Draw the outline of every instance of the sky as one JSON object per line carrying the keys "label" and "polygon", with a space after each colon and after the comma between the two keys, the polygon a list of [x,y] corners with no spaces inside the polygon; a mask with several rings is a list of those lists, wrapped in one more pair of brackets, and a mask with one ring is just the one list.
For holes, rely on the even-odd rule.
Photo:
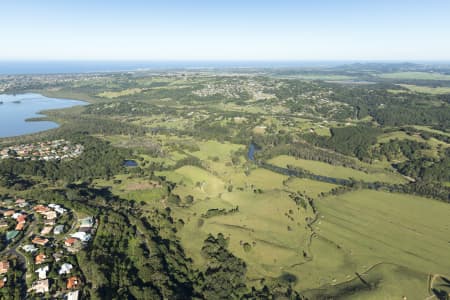
{"label": "sky", "polygon": [[421,60],[450,61],[450,0],[444,0],[293,0],[275,0],[271,1],[257,0],[170,0],[152,1],[128,0],[124,1],[112,0],[16,0],[12,1],[0,0],[0,60],[145,60],[149,61],[188,60],[227,60],[232,61],[245,60],[298,61],[319,60],[397,60],[406,61]]}

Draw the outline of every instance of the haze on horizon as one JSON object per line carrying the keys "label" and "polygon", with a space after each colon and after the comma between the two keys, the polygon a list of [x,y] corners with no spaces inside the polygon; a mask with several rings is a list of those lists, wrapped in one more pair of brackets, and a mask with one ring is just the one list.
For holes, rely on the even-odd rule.
{"label": "haze on horizon", "polygon": [[445,0],[413,1],[399,0],[361,1],[351,0],[337,1],[327,0],[315,1],[291,0],[271,1],[220,1],[193,0],[147,1],[135,0],[127,1],[105,0],[53,1],[49,0],[37,1],[4,1],[0,6],[0,60],[274,60],[425,60],[450,61],[450,17],[450,2]]}

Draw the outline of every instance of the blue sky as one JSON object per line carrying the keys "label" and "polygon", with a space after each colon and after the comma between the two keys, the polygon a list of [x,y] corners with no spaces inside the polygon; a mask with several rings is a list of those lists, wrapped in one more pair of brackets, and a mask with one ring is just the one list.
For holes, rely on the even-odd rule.
{"label": "blue sky", "polygon": [[59,0],[19,0],[15,1],[0,1],[0,60],[230,60],[446,60],[450,60],[450,0],[444,0],[376,0],[323,0],[269,1],[239,0],[216,1],[180,0],[150,1],[82,0],[71,1]]}

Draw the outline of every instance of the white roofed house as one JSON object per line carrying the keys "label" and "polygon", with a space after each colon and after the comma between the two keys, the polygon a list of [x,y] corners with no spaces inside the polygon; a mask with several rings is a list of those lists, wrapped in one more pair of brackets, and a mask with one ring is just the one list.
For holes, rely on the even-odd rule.
{"label": "white roofed house", "polygon": [[23,214],[20,214],[22,213],[17,212],[15,213],[11,216],[11,218],[16,219]]}
{"label": "white roofed house", "polygon": [[68,263],[63,263],[65,264],[62,264],[60,269],[58,273],[61,275],[64,274],[69,274],[73,268],[73,266],[72,265]]}
{"label": "white roofed house", "polygon": [[47,272],[49,271],[49,267],[48,265],[44,267],[39,268],[34,272],[38,273],[38,276],[41,281],[42,280],[47,278]]}
{"label": "white roofed house", "polygon": [[71,237],[78,239],[83,242],[87,242],[91,239],[91,235],[85,232],[77,232],[73,234],[72,233]]}
{"label": "white roofed house", "polygon": [[57,207],[53,209],[57,212],[57,213],[62,214],[66,213],[67,210],[61,207]]}
{"label": "white roofed house", "polygon": [[53,231],[55,235],[58,235],[64,232],[64,225],[59,225],[55,226],[55,227]]}
{"label": "white roofed house", "polygon": [[66,294],[64,298],[66,300],[78,300],[79,298],[79,291],[77,290],[75,291],[73,291]]}
{"label": "white roofed house", "polygon": [[30,253],[32,253],[38,250],[35,246],[31,244],[27,244],[27,245],[22,246],[22,248],[25,252]]}
{"label": "white roofed house", "polygon": [[58,204],[50,204],[47,206],[51,208],[55,211],[60,214],[63,214],[67,212],[67,209],[64,208]]}

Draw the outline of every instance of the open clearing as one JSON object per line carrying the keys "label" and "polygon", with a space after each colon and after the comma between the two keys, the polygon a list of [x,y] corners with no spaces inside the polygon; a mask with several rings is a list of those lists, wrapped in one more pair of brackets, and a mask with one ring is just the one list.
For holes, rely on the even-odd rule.
{"label": "open clearing", "polygon": [[449,94],[450,92],[450,87],[437,87],[421,86],[405,84],[401,84],[402,87],[406,88],[411,91],[421,93],[433,94],[437,95],[442,94]]}
{"label": "open clearing", "polygon": [[125,199],[146,202],[146,203],[160,200],[162,198],[166,195],[167,191],[158,184],[158,183],[140,178],[133,178],[132,176],[125,174],[120,175],[116,175],[114,179],[108,180],[103,180],[99,179],[95,180],[94,184],[99,187],[111,187],[112,192],[117,195]]}
{"label": "open clearing", "polygon": [[[200,252],[203,242],[209,233],[216,234],[220,232],[230,238],[230,250],[236,255],[244,259],[248,266],[248,279],[254,279],[264,277],[275,278],[290,270],[292,266],[304,263],[305,259],[303,251],[307,252],[307,246],[312,231],[307,227],[306,218],[313,218],[313,213],[310,207],[306,209],[299,208],[289,196],[290,187],[282,184],[289,177],[258,168],[253,169],[248,176],[238,168],[228,167],[227,177],[218,177],[205,170],[191,166],[185,166],[173,171],[158,172],[178,184],[174,192],[182,198],[189,194],[194,195],[194,203],[188,207],[173,207],[174,217],[184,219],[185,224],[179,233],[183,245],[188,255],[193,258],[196,265],[202,266],[203,262]],[[229,209],[239,208],[238,212],[206,218],[202,217],[209,209]],[[221,160],[228,157],[228,149],[216,152]],[[252,249],[248,252],[244,251],[243,243],[249,243]],[[225,182],[233,184],[234,188],[232,192],[227,190]],[[308,182],[292,182],[292,186],[298,187]],[[203,158],[204,154],[194,152],[193,153]],[[319,185],[311,189],[318,192]],[[254,191],[261,188],[262,193]],[[213,142],[208,144],[213,147]]]}
{"label": "open clearing", "polygon": [[300,192],[305,194],[310,197],[315,198],[321,193],[325,193],[338,186],[334,184],[317,181],[303,178],[290,178],[286,181],[286,185],[288,189],[294,192]]}
{"label": "open clearing", "polygon": [[374,182],[376,181],[392,183],[401,183],[405,182],[401,175],[388,172],[372,172],[368,173],[341,166],[335,166],[322,162],[309,160],[299,159],[286,155],[280,155],[269,160],[268,163],[285,168],[289,165],[302,168],[314,174],[319,175],[337,178],[347,179],[351,178],[368,182]]}
{"label": "open clearing", "polygon": [[[248,268],[248,275],[250,279],[259,278],[263,276],[274,277],[280,276],[284,270],[289,270],[292,265],[303,263],[305,259],[302,251],[307,249],[307,244],[311,232],[306,226],[305,217],[312,216],[312,208],[305,210],[296,206],[285,191],[272,191],[258,195],[250,191],[226,193],[222,194],[220,198],[215,198],[199,201],[187,209],[176,209],[175,214],[185,220],[186,224],[180,232],[181,241],[186,248],[189,255],[194,258],[195,263],[201,266],[203,261],[200,255],[200,251],[203,241],[209,233],[223,233],[226,237],[230,237],[230,249],[233,253],[247,262]],[[239,212],[204,219],[204,224],[200,227],[198,223],[201,214],[212,208],[222,208],[229,209],[239,206]],[[244,251],[242,243],[248,243],[252,246],[249,252]]]}
{"label": "open clearing", "polygon": [[132,95],[137,94],[142,92],[142,89],[140,88],[130,88],[132,89],[128,89],[116,92],[111,92],[113,91],[107,92],[103,92],[97,95],[100,97],[111,99],[117,98],[119,97]]}
{"label": "open clearing", "polygon": [[450,80],[450,75],[440,74],[441,73],[420,72],[396,72],[392,73],[384,73],[378,76],[382,78],[393,79],[408,79],[429,80]]}
{"label": "open clearing", "polygon": [[[424,278],[423,283],[419,284],[412,290],[408,290],[408,285],[395,284],[395,278],[391,277],[394,283],[382,276],[385,283],[383,291],[384,295],[406,295],[408,299],[422,299],[427,295],[426,282],[426,276],[430,273],[448,274],[450,269],[450,253],[449,249],[450,235],[450,222],[447,218],[450,214],[450,206],[442,202],[415,196],[365,190],[361,190],[337,196],[329,197],[316,201],[320,216],[314,227],[317,237],[312,240],[311,252],[314,256],[313,261],[300,267],[303,274],[309,274],[300,286],[306,288],[316,285],[325,288],[354,277],[355,272],[364,273],[373,266],[381,263],[394,264],[400,267],[395,276],[401,278]],[[375,297],[364,297],[363,299],[378,299]],[[374,293],[381,290],[374,289]]]}

